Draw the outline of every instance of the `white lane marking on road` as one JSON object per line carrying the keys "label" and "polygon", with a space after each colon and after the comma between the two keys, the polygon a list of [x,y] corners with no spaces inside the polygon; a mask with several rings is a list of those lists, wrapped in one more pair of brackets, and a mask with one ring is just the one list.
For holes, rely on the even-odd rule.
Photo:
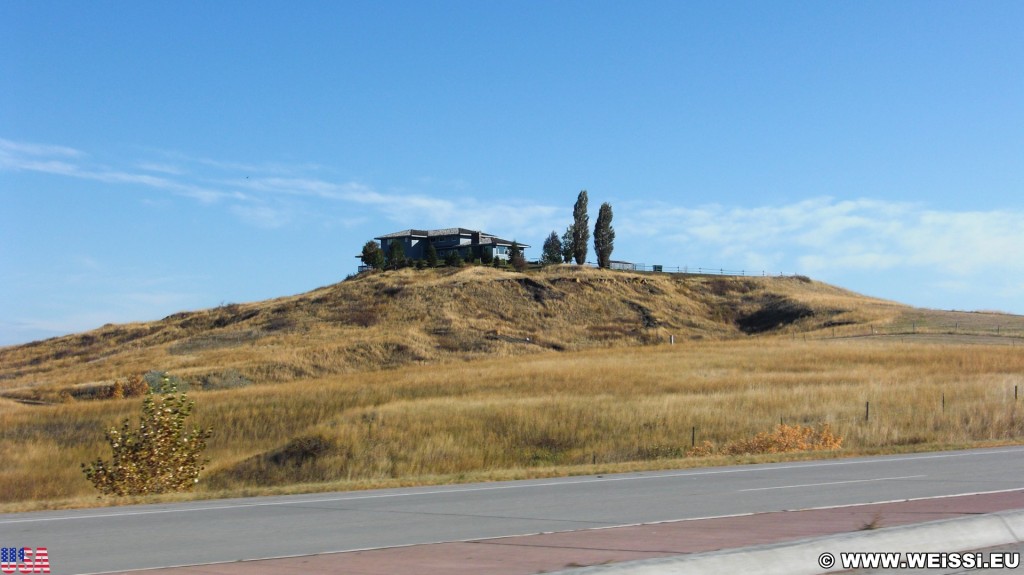
{"label": "white lane marking on road", "polygon": [[279,501],[259,501],[168,509],[150,509],[138,511],[125,510],[102,513],[31,518],[0,519],[0,525],[22,523],[105,518],[157,514],[211,511],[276,506],[298,505],[433,495],[439,495],[489,491],[561,486],[595,483],[600,483],[729,474],[766,472],[782,470],[843,466],[964,457],[996,455],[1007,453],[1021,453],[1022,449],[1003,449],[994,451],[949,453],[930,455],[889,457],[846,461],[831,461],[815,463],[774,464],[759,465],[737,469],[721,469],[709,471],[682,471],[639,476],[591,477],[585,479],[552,481],[533,483],[519,483],[508,485],[488,485],[476,487],[462,487],[398,493],[381,493],[365,495],[351,495]]}
{"label": "white lane marking on road", "polygon": [[[320,555],[412,547],[434,544],[470,542],[479,542],[537,535],[536,531],[525,533],[465,539],[431,541],[431,542],[347,549],[338,549],[313,553],[260,557],[241,560],[219,561],[203,564],[205,566],[231,563],[252,562],[279,559],[287,559]],[[1022,491],[1021,488],[999,490],[892,500],[868,503],[859,503],[775,511],[769,513],[781,513],[869,506],[936,499],[941,499]],[[546,533],[569,533],[583,531],[600,531],[648,525],[656,525],[750,516],[761,512],[736,513],[735,514],[717,515],[648,522],[632,523],[595,527],[578,530],[551,531]],[[183,564],[181,565],[133,569],[132,572],[157,570],[198,566],[194,564]],[[122,570],[88,573],[80,575],[109,575],[126,573]]]}
{"label": "white lane marking on road", "polygon": [[866,479],[860,480],[852,480],[818,483],[794,485],[741,489],[740,492],[747,492],[807,487],[844,484],[872,482],[894,480],[909,479],[927,477],[927,475],[914,475],[912,476],[904,476]]}

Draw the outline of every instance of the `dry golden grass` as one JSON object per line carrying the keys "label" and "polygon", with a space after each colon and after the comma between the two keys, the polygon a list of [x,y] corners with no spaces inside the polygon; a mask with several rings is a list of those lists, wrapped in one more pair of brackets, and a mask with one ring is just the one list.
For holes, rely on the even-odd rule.
{"label": "dry golden grass", "polygon": [[[565,352],[549,351],[523,356],[424,365],[221,391],[195,393],[197,424],[215,428],[208,453],[212,461],[194,497],[575,473],[652,466],[666,467],[695,465],[684,453],[705,440],[721,445],[777,428],[778,424],[814,426],[825,423],[843,440],[843,453],[858,453],[1019,440],[1024,431],[1013,389],[1024,384],[1024,348],[981,345],[932,345],[864,340],[797,340],[781,337]],[[7,464],[0,474],[0,493],[6,509],[97,503],[78,464],[103,454],[102,430],[137,412],[139,399],[38,406],[0,404],[1,454]],[[709,462],[761,460],[712,458]]]}
{"label": "dry golden grass", "polygon": [[0,349],[0,391],[10,394],[35,389],[51,400],[72,385],[109,382],[155,368],[188,379],[232,369],[258,383],[278,383],[406,365],[494,357],[524,356],[553,349],[569,351],[663,342],[673,335],[678,340],[744,338],[743,328],[781,330],[804,333],[834,323],[886,322],[908,308],[860,296],[823,284],[792,278],[740,278],[627,273],[568,266],[557,266],[526,274],[483,268],[412,270],[370,274],[292,297],[177,314],[155,322],[102,327],[92,332]]}
{"label": "dry golden grass", "polygon": [[[830,425],[849,454],[1018,440],[1022,433],[1013,388],[1024,385],[1023,317],[917,310],[797,277],[724,277],[612,272],[565,265],[524,274],[479,267],[371,274],[295,296],[174,315],[157,322],[104,327],[88,333],[0,349],[0,431],[0,505],[3,509],[87,505],[97,502],[78,465],[104,454],[103,431],[138,411],[140,400],[98,400],[117,380],[155,369],[195,382],[229,371],[257,383],[244,388],[195,392],[197,425],[216,430],[209,444],[210,465],[194,497],[478,480],[761,460],[763,456],[685,458],[686,451],[705,441],[726,445],[786,426]],[[919,338],[939,338],[939,344],[913,343]]]}

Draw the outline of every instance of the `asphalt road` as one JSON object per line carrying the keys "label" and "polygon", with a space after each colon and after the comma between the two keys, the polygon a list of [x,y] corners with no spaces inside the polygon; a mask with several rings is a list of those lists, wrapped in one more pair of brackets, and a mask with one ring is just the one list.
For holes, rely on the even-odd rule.
{"label": "asphalt road", "polygon": [[53,574],[90,573],[289,556],[614,526],[674,520],[825,507],[1024,488],[1024,446],[994,449],[685,470],[451,486],[208,501],[189,503],[0,515],[0,547],[47,547]]}

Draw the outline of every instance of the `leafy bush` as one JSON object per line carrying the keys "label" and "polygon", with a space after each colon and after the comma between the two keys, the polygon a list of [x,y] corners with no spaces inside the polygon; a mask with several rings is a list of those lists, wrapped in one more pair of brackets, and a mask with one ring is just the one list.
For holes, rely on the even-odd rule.
{"label": "leafy bush", "polygon": [[834,450],[842,447],[842,437],[835,435],[828,424],[823,424],[816,429],[799,425],[791,426],[779,424],[774,432],[762,432],[750,438],[733,441],[719,448],[706,440],[702,445],[692,448],[686,454],[690,456],[707,456],[716,454],[729,455],[736,455],[806,451]]}
{"label": "leafy bush", "polygon": [[189,490],[198,482],[198,477],[207,462],[201,457],[213,430],[195,427],[188,431],[185,423],[195,404],[183,393],[177,394],[169,378],[165,377],[161,386],[165,393],[157,397],[151,389],[143,401],[138,429],[132,429],[128,419],[124,420],[120,430],[111,427],[105,435],[112,451],[112,458],[109,462],[99,458],[90,464],[83,463],[81,467],[87,479],[103,494],[120,496],[153,494]]}
{"label": "leafy bush", "polygon": [[379,270],[385,268],[385,255],[380,246],[376,241],[370,240],[363,246],[360,258],[363,265],[373,269]]}

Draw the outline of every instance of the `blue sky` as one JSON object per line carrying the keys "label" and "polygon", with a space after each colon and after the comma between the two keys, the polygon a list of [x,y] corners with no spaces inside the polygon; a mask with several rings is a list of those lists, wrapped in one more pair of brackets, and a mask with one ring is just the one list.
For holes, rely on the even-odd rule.
{"label": "blue sky", "polygon": [[471,227],[533,245],[534,258],[549,231],[566,229],[578,190],[588,189],[593,223],[600,202],[612,203],[617,234],[613,258],[637,262],[803,274],[857,291],[927,308],[1024,311],[1024,33],[1024,2],[603,2],[597,1],[313,2],[66,2],[6,0],[0,8],[0,346],[123,322],[158,319],[174,312],[295,294],[339,281],[355,270],[360,246],[375,235],[415,228]]}

